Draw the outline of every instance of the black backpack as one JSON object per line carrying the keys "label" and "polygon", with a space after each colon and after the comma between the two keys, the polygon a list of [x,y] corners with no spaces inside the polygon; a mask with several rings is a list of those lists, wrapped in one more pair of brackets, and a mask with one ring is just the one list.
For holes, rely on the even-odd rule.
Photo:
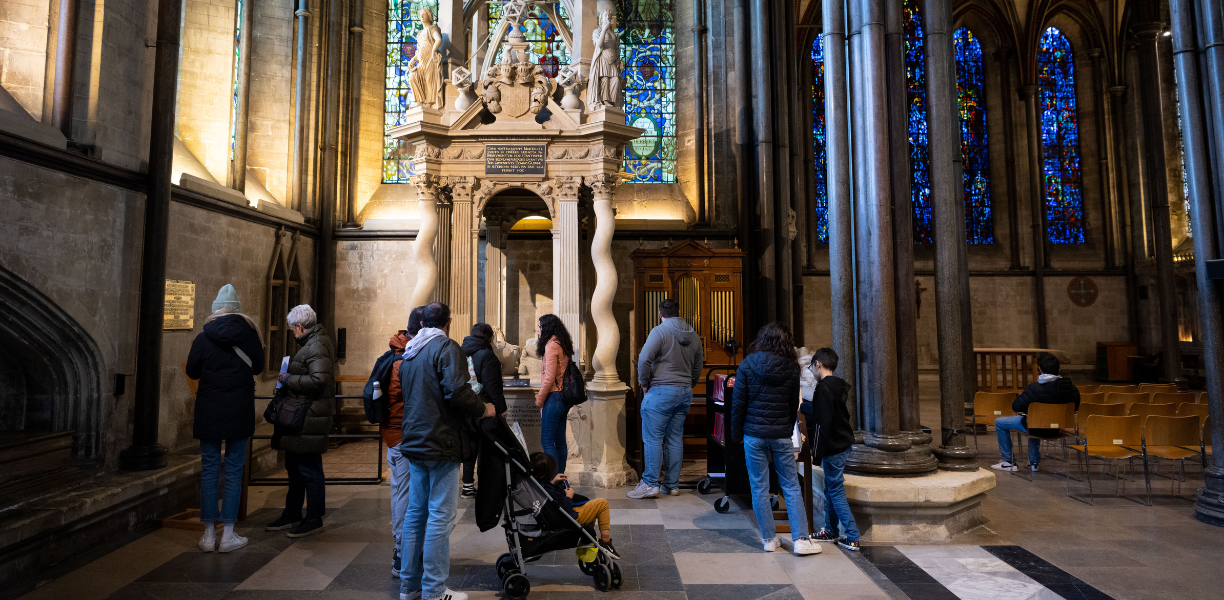
{"label": "black backpack", "polygon": [[562,400],[567,407],[572,407],[584,403],[587,399],[584,380],[582,374],[574,360],[570,360],[568,365],[565,370],[562,388],[561,392],[562,396]]}
{"label": "black backpack", "polygon": [[[370,423],[386,423],[390,417],[389,388],[394,364],[403,358],[403,354],[399,354],[389,349],[380,357],[376,361],[368,381],[363,390],[363,400],[364,408],[367,419]],[[374,390],[374,384],[377,380],[382,392],[381,396],[377,401],[373,398]]]}

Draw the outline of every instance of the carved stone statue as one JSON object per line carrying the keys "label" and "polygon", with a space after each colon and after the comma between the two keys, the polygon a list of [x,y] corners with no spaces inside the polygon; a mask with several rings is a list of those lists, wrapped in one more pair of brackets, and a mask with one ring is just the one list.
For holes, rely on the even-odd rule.
{"label": "carved stone statue", "polygon": [[407,67],[410,71],[409,82],[414,100],[420,105],[439,109],[443,107],[442,55],[439,50],[442,40],[441,28],[435,23],[432,13],[429,9],[422,9],[419,14],[423,27],[417,37],[417,52]]}
{"label": "carved stone statue", "polygon": [[616,30],[616,18],[613,10],[604,10],[599,16],[599,25],[592,35],[594,51],[588,78],[588,87],[586,97],[586,104],[590,110],[597,110],[607,107],[618,107],[621,102],[621,76],[624,68],[620,58],[620,42]]}

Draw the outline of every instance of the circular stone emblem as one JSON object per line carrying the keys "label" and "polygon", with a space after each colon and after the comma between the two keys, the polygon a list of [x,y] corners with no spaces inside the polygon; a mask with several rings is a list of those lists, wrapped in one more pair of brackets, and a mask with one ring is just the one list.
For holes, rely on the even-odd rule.
{"label": "circular stone emblem", "polygon": [[1088,277],[1073,277],[1069,283],[1067,290],[1068,297],[1074,304],[1080,307],[1087,307],[1092,305],[1099,295],[1099,289],[1093,280]]}

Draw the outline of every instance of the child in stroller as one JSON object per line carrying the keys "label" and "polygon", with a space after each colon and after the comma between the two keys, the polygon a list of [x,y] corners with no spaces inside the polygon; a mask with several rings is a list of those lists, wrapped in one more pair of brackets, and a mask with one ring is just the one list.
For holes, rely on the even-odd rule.
{"label": "child in stroller", "polygon": [[[541,465],[541,473],[549,483],[542,483],[534,477],[526,453],[503,419],[486,419],[481,426],[483,434],[481,460],[493,461],[494,457],[504,465],[503,469],[485,468],[485,462],[480,468],[483,477],[501,471],[496,478],[505,485],[491,486],[488,481],[479,488],[476,505],[477,521],[483,531],[495,525],[490,518],[493,511],[501,512],[500,519],[510,551],[498,557],[495,566],[505,597],[517,600],[525,599],[530,590],[530,582],[526,575],[526,565],[555,550],[576,549],[579,567],[584,574],[593,577],[595,589],[602,591],[620,588],[623,581],[622,572],[610,547],[602,544],[591,524],[580,524],[571,510],[564,509],[547,489],[552,488],[568,501],[570,497],[552,482],[560,482],[562,487],[566,485],[564,478],[557,478],[555,462]],[[606,517],[599,517],[599,528],[606,528]],[[604,513],[596,509],[600,503],[592,500],[594,513]],[[601,537],[607,538],[607,529]]]}
{"label": "child in stroller", "polygon": [[568,482],[566,474],[558,473],[555,459],[543,452],[532,453],[530,458],[532,476],[543,486],[545,490],[561,509],[577,520],[579,524],[588,525],[597,522],[600,535],[600,544],[615,560],[620,558],[610,540],[610,509],[606,499],[598,498],[588,500],[580,506],[575,507],[575,492]]}

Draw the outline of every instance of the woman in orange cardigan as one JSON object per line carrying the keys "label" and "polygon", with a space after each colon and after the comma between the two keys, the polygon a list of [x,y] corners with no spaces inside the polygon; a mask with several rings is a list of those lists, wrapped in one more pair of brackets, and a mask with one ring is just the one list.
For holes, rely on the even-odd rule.
{"label": "woman in orange cardigan", "polygon": [[569,408],[563,401],[561,392],[566,370],[574,353],[572,339],[563,322],[555,314],[547,314],[540,317],[536,332],[537,339],[536,353],[542,360],[542,376],[535,402],[541,409],[541,443],[543,451],[552,457],[557,464],[558,472],[564,473],[568,451],[566,440],[566,428]]}

